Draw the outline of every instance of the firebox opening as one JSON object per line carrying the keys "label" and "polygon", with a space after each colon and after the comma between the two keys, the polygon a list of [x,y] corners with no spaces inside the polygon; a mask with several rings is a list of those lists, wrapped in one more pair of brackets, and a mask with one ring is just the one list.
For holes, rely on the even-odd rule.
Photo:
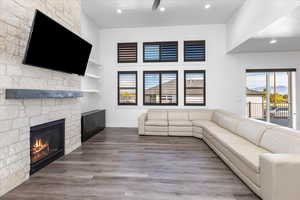
{"label": "firebox opening", "polygon": [[30,137],[30,145],[31,165],[30,174],[32,174],[39,170],[60,157],[64,155],[65,127],[65,119],[56,121],[32,127],[31,126]]}

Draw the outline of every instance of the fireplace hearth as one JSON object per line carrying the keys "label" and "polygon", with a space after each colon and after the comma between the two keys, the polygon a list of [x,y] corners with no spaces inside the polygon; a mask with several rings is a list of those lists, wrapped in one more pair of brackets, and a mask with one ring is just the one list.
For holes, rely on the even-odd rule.
{"label": "fireplace hearth", "polygon": [[65,119],[63,119],[36,126],[30,128],[30,154],[31,158],[30,171],[30,175],[36,172],[40,169],[44,167],[55,160],[64,155],[65,127]]}

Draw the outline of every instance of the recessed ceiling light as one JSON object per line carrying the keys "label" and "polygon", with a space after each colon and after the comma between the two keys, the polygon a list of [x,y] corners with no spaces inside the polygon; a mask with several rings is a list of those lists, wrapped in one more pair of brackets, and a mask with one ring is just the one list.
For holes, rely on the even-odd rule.
{"label": "recessed ceiling light", "polygon": [[274,44],[278,42],[276,39],[272,39],[272,41],[271,39],[269,43],[271,44]]}
{"label": "recessed ceiling light", "polygon": [[117,9],[117,13],[120,14],[122,13],[122,9]]}
{"label": "recessed ceiling light", "polygon": [[165,7],[161,7],[160,10],[162,12],[166,11],[165,10]]}
{"label": "recessed ceiling light", "polygon": [[206,4],[205,3],[204,8],[207,9],[211,8],[211,4]]}

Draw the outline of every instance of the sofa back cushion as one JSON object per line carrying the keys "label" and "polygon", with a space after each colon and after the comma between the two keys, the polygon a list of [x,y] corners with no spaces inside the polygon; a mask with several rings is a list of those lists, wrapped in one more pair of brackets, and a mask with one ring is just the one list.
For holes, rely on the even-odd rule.
{"label": "sofa back cushion", "polygon": [[149,110],[147,117],[148,120],[168,120],[167,111],[165,110]]}
{"label": "sofa back cushion", "polygon": [[298,131],[293,129],[280,127],[275,127],[277,128],[272,128],[267,130],[263,135],[260,144],[261,147],[274,153],[282,153],[299,154],[300,152],[300,131]]}
{"label": "sofa back cushion", "polygon": [[200,109],[196,110],[190,110],[189,113],[189,120],[193,121],[198,120],[211,120],[214,112],[213,110],[205,109]]}
{"label": "sofa back cushion", "polygon": [[249,119],[245,119],[245,120],[240,121],[237,126],[236,133],[242,137],[253,143],[257,145],[259,145],[260,142],[263,135],[265,131],[269,128],[275,127],[276,126],[268,123],[261,122],[256,120]]}
{"label": "sofa back cushion", "polygon": [[188,111],[184,110],[169,110],[168,113],[168,120],[171,121],[185,120],[189,120]]}
{"label": "sofa back cushion", "polygon": [[213,115],[212,120],[220,126],[234,133],[236,133],[236,130],[238,123],[241,119],[239,119],[233,114],[232,114],[218,110],[216,111],[215,111]]}

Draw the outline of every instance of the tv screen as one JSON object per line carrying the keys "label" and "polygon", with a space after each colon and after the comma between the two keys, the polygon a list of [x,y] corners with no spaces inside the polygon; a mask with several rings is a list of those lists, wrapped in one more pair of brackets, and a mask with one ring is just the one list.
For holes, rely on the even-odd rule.
{"label": "tv screen", "polygon": [[81,75],[85,74],[86,69],[90,53],[91,53],[92,45],[72,32],[67,29],[44,14],[38,10],[36,11],[34,19],[29,40],[25,54],[23,64],[46,68],[69,73],[73,73]]}

